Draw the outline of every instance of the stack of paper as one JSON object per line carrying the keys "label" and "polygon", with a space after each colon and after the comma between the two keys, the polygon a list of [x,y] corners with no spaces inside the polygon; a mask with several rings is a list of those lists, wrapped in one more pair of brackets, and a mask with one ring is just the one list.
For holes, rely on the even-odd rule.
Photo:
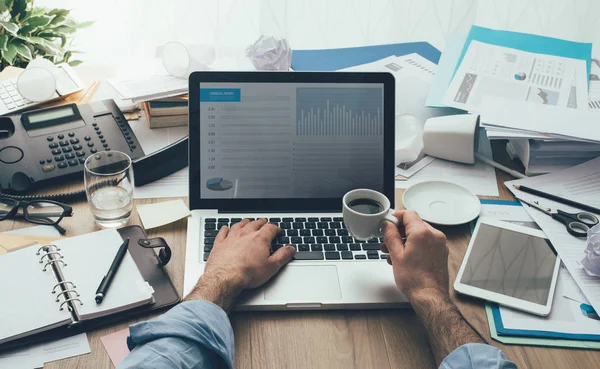
{"label": "stack of paper", "polygon": [[[495,30],[474,26],[468,35],[453,35],[448,42],[439,64],[437,77],[427,100],[428,106],[448,106],[481,114],[481,123],[490,139],[510,139],[509,154],[520,159],[526,168],[527,174],[545,173],[578,164],[598,156],[597,150],[591,150],[583,142],[600,143],[600,131],[596,128],[600,117],[600,62],[591,59],[591,43],[581,43],[535,35]],[[569,150],[557,153],[550,158],[543,152],[529,149],[534,141],[534,145],[542,145],[546,142],[560,141],[569,143]]]}

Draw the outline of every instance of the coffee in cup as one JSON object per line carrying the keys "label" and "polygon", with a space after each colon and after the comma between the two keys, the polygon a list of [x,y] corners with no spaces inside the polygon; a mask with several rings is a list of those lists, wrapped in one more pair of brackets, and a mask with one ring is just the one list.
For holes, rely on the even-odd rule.
{"label": "coffee in cup", "polygon": [[343,197],[343,216],[346,227],[352,236],[359,240],[367,240],[376,237],[382,237],[382,227],[384,221],[389,221],[397,225],[399,220],[392,215],[394,211],[390,206],[390,201],[382,194],[376,191],[368,189],[357,189],[349,192]]}

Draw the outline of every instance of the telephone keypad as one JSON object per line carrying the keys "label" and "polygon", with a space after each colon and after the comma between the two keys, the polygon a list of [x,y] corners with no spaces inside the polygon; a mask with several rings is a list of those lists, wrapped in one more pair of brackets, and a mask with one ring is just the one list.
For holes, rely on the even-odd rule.
{"label": "telephone keypad", "polygon": [[[49,136],[46,138],[49,143],[49,147],[54,158],[54,159],[58,164],[58,168],[62,169],[79,165],[80,164],[84,164],[87,157],[87,154],[80,142],[79,138],[77,138],[75,132],[68,132],[66,135],[71,138],[63,141],[65,134],[60,134],[56,136]],[[39,160],[43,171],[48,172],[53,170],[57,167],[54,165],[49,165],[53,159]],[[90,136],[85,136],[84,139],[90,148],[94,146]],[[103,136],[100,136],[105,150],[110,150],[109,146]],[[92,154],[97,153],[97,149],[91,149]],[[61,140],[57,142],[54,142],[55,139]]]}

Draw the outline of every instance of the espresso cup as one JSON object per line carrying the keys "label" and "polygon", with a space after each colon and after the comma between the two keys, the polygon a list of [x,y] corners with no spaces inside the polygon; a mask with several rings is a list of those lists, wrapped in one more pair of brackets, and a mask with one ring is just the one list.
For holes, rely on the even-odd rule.
{"label": "espresso cup", "polygon": [[392,215],[395,209],[391,209],[390,202],[385,195],[373,190],[367,189],[356,189],[345,194],[343,198],[343,216],[346,227],[352,236],[359,240],[367,240],[376,237],[382,237],[382,232],[383,222],[388,221],[398,225],[398,219]]}

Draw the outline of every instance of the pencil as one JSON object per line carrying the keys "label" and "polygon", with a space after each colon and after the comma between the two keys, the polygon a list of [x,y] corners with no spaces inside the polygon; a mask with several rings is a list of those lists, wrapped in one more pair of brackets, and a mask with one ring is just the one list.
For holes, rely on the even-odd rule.
{"label": "pencil", "polygon": [[555,201],[593,213],[600,214],[600,209],[568,199],[564,198],[532,188],[526,186],[520,185],[513,185],[514,188],[521,191],[535,195]]}

